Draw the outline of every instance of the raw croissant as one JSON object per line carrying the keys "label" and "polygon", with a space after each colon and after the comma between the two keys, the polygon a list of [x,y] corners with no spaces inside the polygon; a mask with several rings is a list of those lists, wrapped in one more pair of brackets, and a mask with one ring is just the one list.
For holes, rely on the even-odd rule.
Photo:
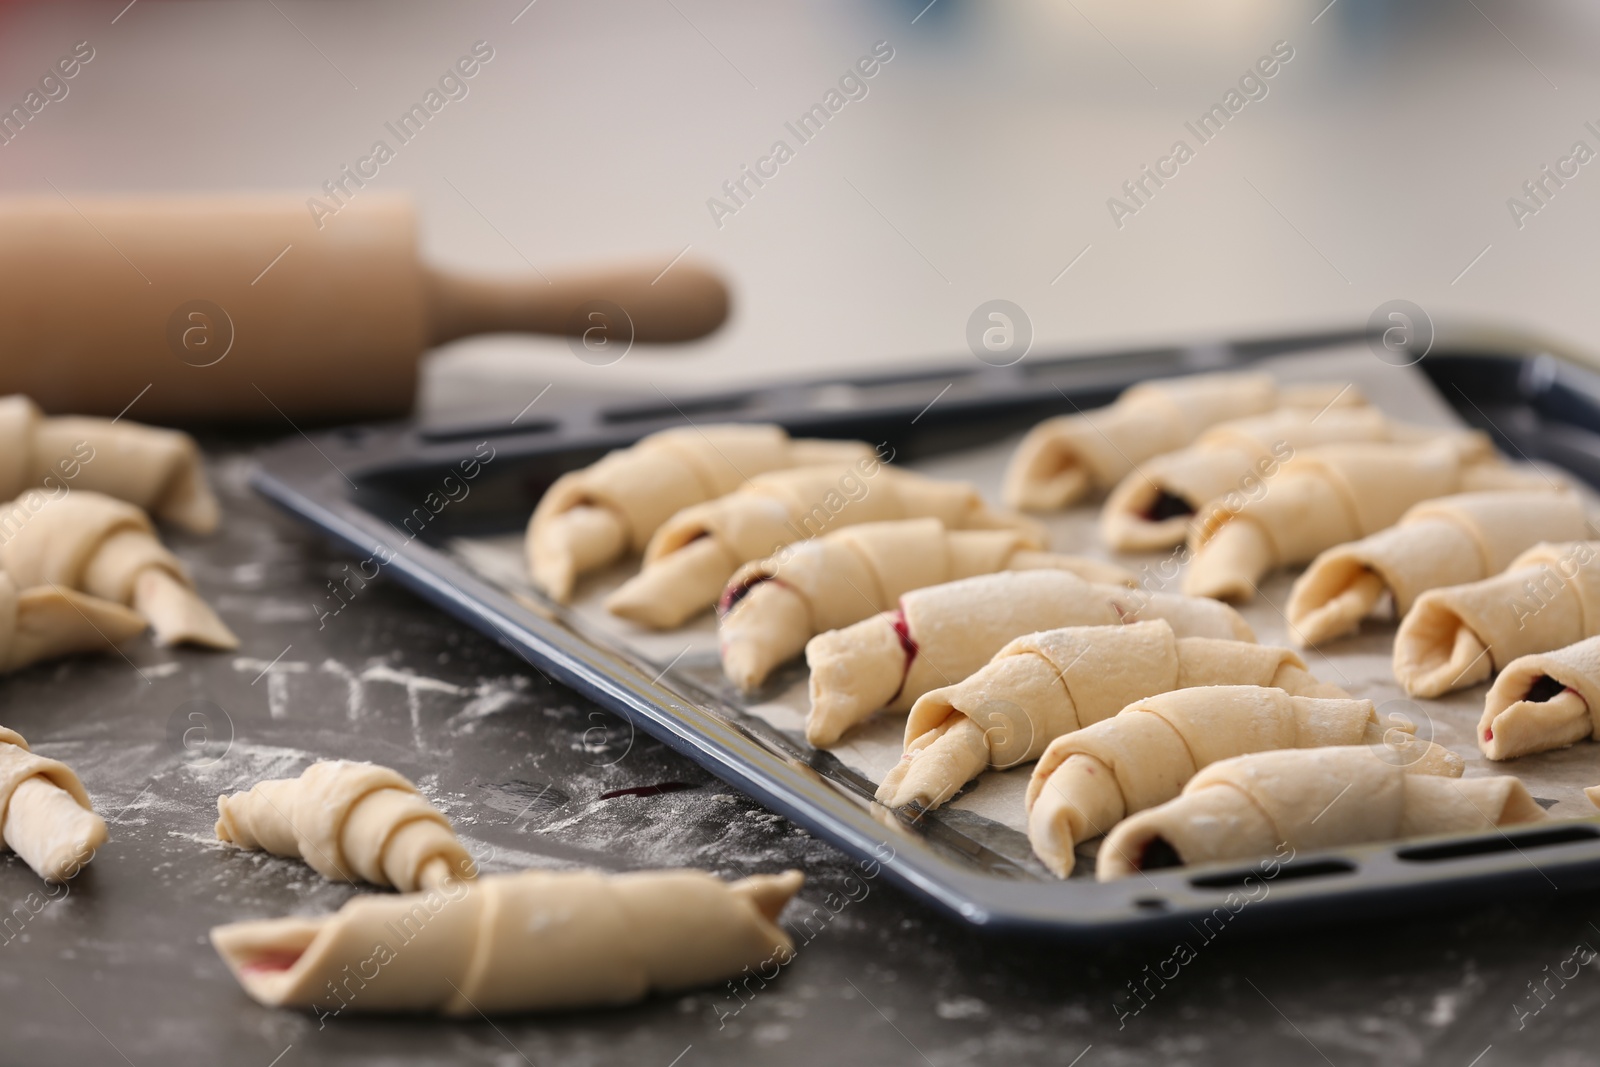
{"label": "raw croissant", "polygon": [[313,1009],[321,1017],[343,1011],[424,1012],[468,1016],[626,1004],[652,993],[687,989],[772,966],[772,974],[793,955],[792,941],[777,924],[778,914],[804,881],[799,871],[749,877],[730,884],[698,871],[667,871],[621,874],[528,871],[448,884],[425,894],[355,897],[330,917],[247,921],[212,928],[211,942],[247,993],[262,1005]]}
{"label": "raw croissant", "polygon": [[1006,570],[1061,569],[1091,581],[1132,585],[1135,577],[1119,566],[1090,559],[1041,551],[1044,543],[1025,532],[1010,530],[947,530],[938,519],[924,518],[857,525],[794,544],[766,559],[741,567],[723,592],[719,636],[724,673],[744,690],[758,686],[778,665],[802,653],[808,640],[817,633],[844,627],[893,606],[908,591],[962,578]]}
{"label": "raw croissant", "polygon": [[1097,858],[1096,877],[1103,882],[1145,870],[1272,855],[1285,846],[1301,851],[1438,834],[1469,832],[1544,820],[1547,816],[1518,779],[1510,776],[1460,778],[1438,775],[1422,763],[1403,766],[1381,748],[1345,746],[1248,754],[1212,764],[1194,776],[1176,799],[1132,816],[1111,831]]}
{"label": "raw croissant", "polygon": [[[1248,686],[1217,686],[1178,690],[1137,701],[1114,716],[1052,741],[1036,764],[1027,790],[1028,834],[1037,855],[1057,875],[1067,877],[1073,870],[1075,845],[1106,832],[1129,815],[1172,799],[1200,768],[1232,756],[1275,749],[1375,743],[1385,739],[1370,699],[1293,697],[1281,690]],[[1461,774],[1461,757],[1434,745],[1414,761],[1440,773]],[[1409,734],[1408,723],[1390,730]]]}
{"label": "raw croissant", "polygon": [[0,396],[0,497],[11,499],[34,487],[97,491],[125,500],[175,525],[196,533],[211,533],[219,523],[221,507],[206,481],[198,448],[188,434],[111,419],[73,416],[47,417],[25,395]]}
{"label": "raw croissant", "polygon": [[1101,516],[1102,537],[1111,548],[1121,551],[1148,551],[1183,544],[1191,521],[1205,506],[1237,493],[1241,499],[1253,492],[1296,452],[1312,447],[1349,442],[1422,442],[1431,438],[1450,437],[1458,439],[1465,452],[1481,460],[1494,454],[1489,438],[1475,431],[1441,431],[1395,422],[1375,408],[1328,409],[1284,408],[1262,415],[1222,423],[1206,431],[1191,446],[1150,459],[1120,481],[1107,498]]}
{"label": "raw croissant", "polygon": [[1539,489],[1551,484],[1537,472],[1493,463],[1472,463],[1464,453],[1461,439],[1440,439],[1423,445],[1358,443],[1308,448],[1286,461],[1261,494],[1235,508],[1208,509],[1205,519],[1192,525],[1188,542],[1193,557],[1182,584],[1186,594],[1247,600],[1256,592],[1256,583],[1273,568],[1312,561],[1319,553],[1394,525],[1409,508],[1423,501],[1459,492],[1486,489]]}
{"label": "raw croissant", "polygon": [[1505,572],[1481,581],[1431,590],[1420,596],[1396,633],[1393,657],[1395,679],[1413,696],[1434,697],[1479,683],[1520,656],[1557,649],[1600,633],[1600,567],[1593,564],[1600,541],[1539,544],[1518,557]]}
{"label": "raw croissant", "polygon": [[1387,592],[1392,596],[1396,618],[1404,618],[1420,595],[1432,589],[1478,581],[1505,569],[1516,556],[1542,541],[1565,541],[1581,536],[1585,528],[1584,507],[1575,493],[1535,490],[1467,493],[1426,501],[1409,509],[1396,525],[1365,538],[1324,551],[1294,584],[1287,608],[1290,636],[1300,645],[1314,645],[1355,631]]}
{"label": "raw croissant", "polygon": [[326,878],[337,881],[362,881],[407,892],[437,887],[449,880],[475,878],[475,866],[444,815],[427,802],[410,782],[391,769],[367,763],[339,760],[315,762],[297,778],[261,781],[247,791],[218,798],[217,838],[250,849],[262,849],[276,855],[300,858]]}
{"label": "raw croissant", "polygon": [[40,661],[83,652],[108,650],[144,631],[146,624],[141,617],[119,604],[58,587],[43,586],[19,591],[11,578],[0,571],[0,673],[16,670]]}
{"label": "raw croissant", "polygon": [[990,510],[970,483],[935,479],[869,461],[772,472],[752,478],[732,494],[678,512],[657,530],[646,548],[642,572],[617,589],[605,602],[609,612],[653,628],[672,628],[717,603],[723,589],[742,564],[767,557],[784,546],[839,528],[868,522],[923,517],[938,518],[948,529],[1020,529],[1043,540],[1043,529],[1031,520]]}
{"label": "raw croissant", "polygon": [[1342,689],[1315,679],[1295,652],[1245,642],[1198,637],[1178,638],[1167,621],[1155,620],[1120,626],[1072,627],[1031,634],[1012,640],[984,667],[960,683],[924,694],[911,709],[905,730],[905,755],[882,781],[876,799],[892,808],[916,802],[927,808],[938,807],[987,767],[1006,768],[1037,758],[1054,739],[1113,716],[1134,701],[1178,689],[1224,685],[1270,686],[1301,696],[1349,697]]}
{"label": "raw croissant", "polygon": [[806,726],[809,743],[830,748],[848,730],[881,708],[904,712],[926,692],[961,681],[979,669],[1009,641],[1024,634],[1063,627],[1107,625],[1159,618],[1168,621],[1179,636],[1199,636],[1254,641],[1253,632],[1238,613],[1220,602],[1085,582],[1066,571],[1000,572],[913,591],[901,597],[898,608],[813,638],[806,646],[811,704]]}
{"label": "raw croissant", "polygon": [[1280,406],[1308,407],[1314,411],[1336,404],[1360,405],[1365,401],[1349,386],[1318,385],[1279,387],[1267,374],[1221,373],[1142,383],[1129,389],[1108,407],[1044,420],[1027,433],[1010,460],[1004,477],[1003,498],[1010,508],[1044,511],[1066,508],[1091,491],[1108,490],[1147,459],[1185,447],[1203,431],[1220,422],[1268,412]]}
{"label": "raw croissant", "polygon": [[672,428],[646,436],[632,446],[612,452],[593,465],[561,476],[542,497],[528,524],[526,543],[529,566],[534,582],[559,602],[569,601],[576,576],[643,549],[658,527],[681,509],[731,493],[749,478],[773,470],[870,459],[874,451],[862,442],[790,439],[781,427],[768,424],[723,424]]}
{"label": "raw croissant", "polygon": [[1567,746],[1593,736],[1596,726],[1594,711],[1600,708],[1600,637],[1591,637],[1555,651],[1526,655],[1509,662],[1489,689],[1478,729],[1479,748],[1489,759],[1502,760]]}
{"label": "raw croissant", "polygon": [[159,642],[166,644],[189,643],[228,650],[239,645],[236,637],[197,594],[181,563],[160,543],[147,516],[135,505],[95,492],[78,489],[53,495],[34,489],[0,508],[0,566],[22,587],[55,585],[130,606],[150,623]]}
{"label": "raw croissant", "polygon": [[19,855],[42,879],[58,882],[72,878],[108,838],[105,822],[94,812],[89,797],[77,775],[63,763],[33,754],[21,735],[0,726],[0,832],[4,845]]}

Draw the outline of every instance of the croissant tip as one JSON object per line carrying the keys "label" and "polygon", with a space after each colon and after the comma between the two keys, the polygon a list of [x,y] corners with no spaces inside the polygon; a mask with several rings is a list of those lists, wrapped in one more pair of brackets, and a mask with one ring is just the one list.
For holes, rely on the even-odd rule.
{"label": "croissant tip", "polygon": [[635,587],[638,580],[636,576],[622,585],[605,599],[603,606],[608,613],[641,626],[657,630],[672,629],[680,622],[672,618],[664,609],[659,599],[643,593]]}
{"label": "croissant tip", "polygon": [[529,572],[532,583],[549,598],[560,604],[566,604],[571,601],[576,579],[575,570],[570,561],[554,562],[547,560],[536,562],[530,560]]}
{"label": "croissant tip", "polygon": [[728,642],[721,648],[721,660],[724,674],[741,692],[748,694],[759,688],[770,672],[759,662],[759,656],[755,651],[742,642]]}
{"label": "croissant tip", "polygon": [[1029,838],[1036,856],[1048,870],[1059,878],[1066,879],[1072,872],[1075,865],[1075,842],[1071,834],[1062,827],[1051,826],[1047,820],[1043,825],[1034,821],[1036,809],[1030,809],[1030,819]]}
{"label": "croissant tip", "polygon": [[180,509],[163,513],[160,517],[188,533],[200,536],[208,536],[214,534],[220,526],[220,510],[213,504],[210,508],[198,509]]}
{"label": "croissant tip", "polygon": [[776,922],[783,909],[805,884],[805,874],[797,869],[789,869],[776,874],[762,874],[747,876],[732,884],[732,891],[750,900],[768,921]]}
{"label": "croissant tip", "polygon": [[1063,879],[1069,878],[1075,868],[1075,857],[1072,849],[1067,849],[1061,855],[1046,856],[1041,853],[1039,857],[1049,871],[1057,877]]}
{"label": "croissant tip", "polygon": [[[805,726],[808,743],[817,748],[831,748],[839,744],[843,737],[855,727],[871,718],[877,706],[862,708],[863,702],[848,693],[819,694],[813,686],[810,709]],[[813,684],[816,676],[813,670]]]}
{"label": "croissant tip", "polygon": [[806,725],[806,737],[808,744],[815,748],[824,749],[832,748],[839,743],[847,728],[831,721],[826,717],[818,718],[815,707]]}

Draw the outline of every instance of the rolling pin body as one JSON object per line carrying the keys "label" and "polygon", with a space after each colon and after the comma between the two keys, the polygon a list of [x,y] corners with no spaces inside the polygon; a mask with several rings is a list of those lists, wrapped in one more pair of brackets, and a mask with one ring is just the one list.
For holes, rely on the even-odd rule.
{"label": "rolling pin body", "polygon": [[318,226],[300,198],[287,195],[153,199],[32,198],[0,201],[0,394],[26,392],[48,412],[117,415],[139,396],[137,418],[148,421],[231,421],[368,419],[404,415],[414,403],[420,356],[427,346],[481,331],[580,333],[598,320],[584,313],[592,301],[608,301],[626,311],[634,341],[677,341],[703,336],[726,318],[727,292],[715,275],[681,262],[651,284],[663,264],[570,276],[476,279],[429,267],[418,258],[415,212],[408,197],[369,193]]}

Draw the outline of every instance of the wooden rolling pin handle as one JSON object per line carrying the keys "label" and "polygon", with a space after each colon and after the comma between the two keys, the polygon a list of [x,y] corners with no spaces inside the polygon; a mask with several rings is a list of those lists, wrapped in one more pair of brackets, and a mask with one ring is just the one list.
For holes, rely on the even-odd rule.
{"label": "wooden rolling pin handle", "polygon": [[583,312],[584,305],[603,300],[623,309],[632,323],[633,339],[640,342],[682,342],[705,336],[719,327],[728,316],[729,292],[721,278],[708,269],[681,261],[663,272],[658,268],[622,268],[579,274],[563,274],[546,280],[536,274],[513,279],[469,276],[428,266],[423,268],[430,309],[429,345],[436,345],[468,335],[497,332],[529,332],[560,335],[581,335],[590,324]]}

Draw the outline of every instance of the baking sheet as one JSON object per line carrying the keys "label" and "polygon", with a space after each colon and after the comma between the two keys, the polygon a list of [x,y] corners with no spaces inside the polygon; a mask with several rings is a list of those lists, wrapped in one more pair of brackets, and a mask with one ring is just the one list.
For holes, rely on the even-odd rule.
{"label": "baking sheet", "polygon": [[[1516,773],[1553,817],[1585,817],[1596,813],[1581,789],[1600,782],[1600,750],[1588,743],[1496,764],[1484,759],[1475,744],[1486,684],[1433,700],[1409,699],[1393,680],[1390,663],[1394,623],[1372,620],[1356,636],[1300,652],[1314,674],[1376,704],[1382,723],[1411,722],[1419,736],[1446,746],[1464,757],[1467,776]],[[805,666],[798,662],[777,673],[752,700],[727,683],[719,669],[715,617],[709,612],[685,627],[665,633],[649,631],[607,614],[601,605],[606,595],[638,570],[637,558],[582,580],[574,604],[553,609],[576,628],[635,653],[675,681],[694,685],[779,731],[805,752],[804,723],[809,704]],[[1418,424],[1457,428],[1464,424],[1418,370],[1381,363],[1363,346],[1266,361],[1260,367],[1284,382],[1329,382],[1357,390],[1390,415]],[[924,817],[949,824],[1042,877],[1048,876],[1027,847],[1023,801],[1032,763],[986,773],[944,807]],[[1111,554],[1098,541],[1098,501],[1044,518],[1052,549],[1117,561],[1137,573],[1146,589],[1179,592],[1181,575],[1161,583],[1171,551],[1146,554]],[[456,560],[502,590],[553,608],[528,582],[521,535],[453,539],[445,547]],[[902,753],[904,715],[879,715],[829,751],[847,767],[875,785]],[[1003,469],[1026,426],[1004,442],[907,465],[926,474],[973,481],[995,505]],[[1239,607],[1262,644],[1289,645],[1283,608],[1299,568],[1276,573],[1261,584],[1261,597]],[[1592,516],[1600,513],[1600,500],[1582,486]],[[1092,877],[1092,861],[1078,864],[1073,877]],[[1099,840],[1080,846],[1081,857],[1091,860]],[[1579,484],[1549,468],[1552,482]]]}

